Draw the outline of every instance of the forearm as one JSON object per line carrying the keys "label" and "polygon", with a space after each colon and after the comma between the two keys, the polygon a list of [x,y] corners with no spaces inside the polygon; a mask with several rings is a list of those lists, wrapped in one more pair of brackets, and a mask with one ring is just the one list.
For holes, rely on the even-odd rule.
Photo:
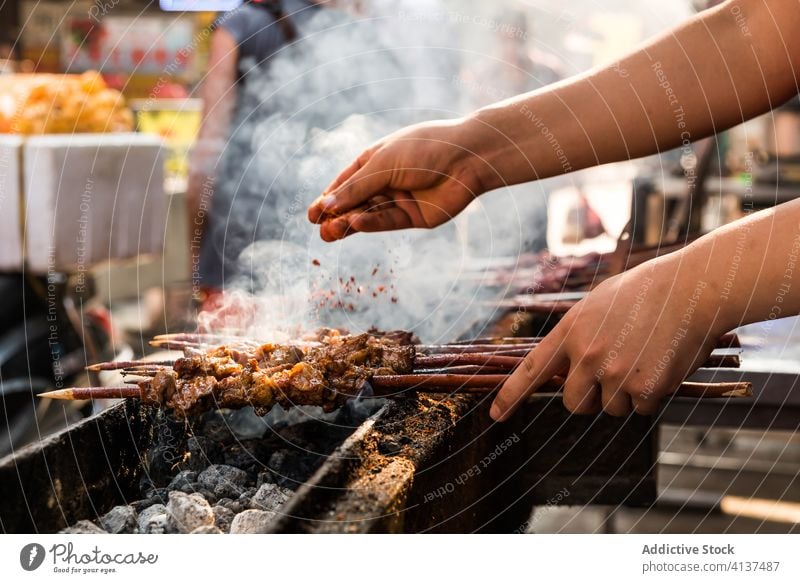
{"label": "forearm", "polygon": [[550,87],[479,110],[464,122],[479,138],[474,142],[481,178],[487,190],[507,184],[539,179],[594,165],[634,158],[662,151],[716,133],[769,110],[797,92],[791,55],[800,54],[800,20],[796,4],[779,0],[766,5],[764,1],[742,0],[727,2],[646,45],[615,64]]}
{"label": "forearm", "polygon": [[702,303],[710,328],[721,334],[741,325],[800,314],[800,200],[795,200],[765,211],[759,212],[712,232],[678,253],[675,258],[679,271],[693,281],[703,281]]}

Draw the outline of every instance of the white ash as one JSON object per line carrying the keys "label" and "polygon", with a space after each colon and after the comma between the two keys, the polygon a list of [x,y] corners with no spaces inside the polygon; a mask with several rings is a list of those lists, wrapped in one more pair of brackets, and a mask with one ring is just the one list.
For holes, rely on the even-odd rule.
{"label": "white ash", "polygon": [[200,527],[214,525],[214,515],[212,509],[207,500],[198,494],[188,494],[178,491],[174,491],[169,493],[169,501],[166,508],[168,529],[183,533],[188,533]]}
{"label": "white ash", "polygon": [[271,483],[267,483],[262,485],[252,497],[250,501],[251,508],[256,509],[272,511],[278,510],[293,495],[292,491]]}
{"label": "white ash", "polygon": [[166,506],[160,503],[156,503],[143,510],[139,515],[138,522],[138,528],[140,533],[147,534],[165,534],[167,531],[167,525],[168,519]]}
{"label": "white ash", "polygon": [[204,488],[211,492],[218,498],[228,497],[232,498],[240,496],[244,490],[249,478],[246,472],[238,468],[232,466],[220,464],[210,466],[199,474],[197,479],[202,488]]}
{"label": "white ash", "polygon": [[230,531],[231,534],[257,534],[266,532],[276,515],[275,512],[250,509],[242,512],[236,515],[231,524]]}
{"label": "white ash", "polygon": [[225,506],[215,505],[212,510],[214,514],[215,522],[216,526],[224,533],[229,532],[231,524],[236,514],[235,512]]}
{"label": "white ash", "polygon": [[113,534],[128,534],[136,532],[138,517],[136,511],[132,506],[120,505],[113,508],[107,513],[99,519],[100,526],[107,532]]}

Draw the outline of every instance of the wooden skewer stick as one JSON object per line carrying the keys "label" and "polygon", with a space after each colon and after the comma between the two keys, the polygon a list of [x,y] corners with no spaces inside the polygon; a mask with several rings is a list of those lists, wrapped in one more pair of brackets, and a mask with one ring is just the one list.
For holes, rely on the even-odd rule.
{"label": "wooden skewer stick", "polygon": [[171,334],[166,334],[156,335],[152,340],[159,341],[181,341],[206,344],[218,344],[233,343],[246,344],[258,346],[262,343],[257,340],[241,336],[220,334],[200,333],[175,333]]}
{"label": "wooden skewer stick", "polygon": [[433,374],[406,374],[402,375],[377,375],[372,377],[370,383],[374,389],[392,389],[396,388],[415,389],[422,391],[429,389],[438,389],[442,392],[448,392],[441,389],[460,389],[479,388],[485,390],[499,388],[508,378],[508,374],[486,375]]}
{"label": "wooden skewer stick", "polygon": [[139,367],[162,366],[172,366],[175,361],[171,360],[153,361],[141,360],[136,361],[116,361],[93,364],[86,367],[88,371],[96,372],[105,371],[118,370]]}
{"label": "wooden skewer stick", "polygon": [[426,374],[469,374],[473,375],[478,374],[508,374],[508,369],[491,366],[477,365],[457,365],[455,366],[449,366],[441,368],[425,369],[422,371]]}
{"label": "wooden skewer stick", "polygon": [[121,387],[80,387],[68,388],[41,393],[38,396],[42,398],[47,398],[65,400],[81,400],[104,399],[135,398],[141,398],[141,389],[137,386],[125,386]]}
{"label": "wooden skewer stick", "polygon": [[674,394],[677,396],[695,398],[741,398],[752,397],[752,384],[748,382],[726,382],[712,383],[690,382],[684,382]]}
{"label": "wooden skewer stick", "polygon": [[[394,395],[397,391],[405,389],[420,392],[434,392],[445,393],[450,392],[487,394],[499,389],[508,377],[504,375],[462,375],[450,374],[440,375],[420,374],[418,375],[389,375],[373,377],[370,382],[377,397]],[[685,382],[675,391],[674,396],[693,398],[746,398],[752,396],[752,385],[748,382],[709,383]],[[124,386],[122,387],[82,387],[62,389],[39,394],[38,397],[66,400],[115,399],[124,398],[141,398],[141,389],[137,386]],[[555,392],[563,389],[563,378],[556,377],[539,388],[540,392]]]}
{"label": "wooden skewer stick", "polygon": [[416,348],[421,352],[427,354],[451,354],[472,353],[491,354],[500,352],[520,350],[525,350],[529,351],[537,346],[538,342],[533,343],[522,343],[510,345],[493,344],[455,345],[421,345]]}
{"label": "wooden skewer stick", "polygon": [[[515,347],[519,345],[529,345],[532,347],[542,341],[543,337],[479,337],[450,344],[440,345],[443,346],[460,346],[464,347],[481,346],[506,348]],[[721,335],[714,348],[741,348],[741,343],[738,336],[734,331]]]}
{"label": "wooden skewer stick", "polygon": [[213,344],[199,343],[180,340],[152,340],[148,343],[151,346],[168,350],[183,350],[188,348],[191,349],[201,349],[203,348],[208,349],[213,347]]}
{"label": "wooden skewer stick", "polygon": [[[469,364],[491,366],[511,370],[522,362],[525,352],[521,354],[510,355],[505,353],[501,354],[468,353],[425,355],[417,355],[414,361],[415,369],[437,368]],[[711,354],[702,366],[710,368],[738,368],[740,364],[739,355],[715,355]]]}
{"label": "wooden skewer stick", "polygon": [[460,365],[483,365],[503,368],[507,370],[511,370],[520,364],[522,359],[517,357],[492,355],[492,354],[468,353],[464,354],[441,354],[428,356],[422,355],[417,355],[414,359],[414,369],[436,368]]}

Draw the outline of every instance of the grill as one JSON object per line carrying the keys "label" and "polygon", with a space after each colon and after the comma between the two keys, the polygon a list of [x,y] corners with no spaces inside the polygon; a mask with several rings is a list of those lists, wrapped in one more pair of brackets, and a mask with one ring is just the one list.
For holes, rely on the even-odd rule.
{"label": "grill", "polygon": [[[197,419],[179,422],[162,412],[130,399],[0,461],[4,495],[0,501],[0,524],[5,532],[55,532],[66,527],[90,528],[86,520],[97,520],[112,531],[128,532],[140,528],[135,518],[116,523],[105,514],[119,515],[119,505],[130,505],[142,519],[148,506],[171,503],[170,490],[204,491],[196,476],[211,467],[235,467],[247,475],[235,491],[208,496],[213,506],[227,505],[233,514],[257,507],[266,490],[268,510],[248,513],[263,521],[237,527],[233,531],[284,532],[520,532],[535,506],[590,504],[648,506],[656,501],[656,467],[658,427],[660,422],[781,428],[796,428],[800,403],[784,399],[798,379],[793,375],[762,375],[731,369],[705,369],[696,374],[701,380],[752,381],[758,399],[709,400],[671,399],[656,417],[573,416],[564,410],[557,393],[536,394],[507,424],[492,424],[488,418],[488,395],[443,396],[428,394],[382,402],[371,400],[353,402],[325,420],[295,412],[273,422],[263,435],[253,435],[252,426],[214,410]],[[230,530],[230,512],[218,512],[217,523]],[[182,525],[167,523],[152,531],[181,531]]]}
{"label": "grill", "polygon": [[[643,505],[655,500],[653,447],[655,431],[652,420],[638,417],[626,421],[604,416],[589,418],[569,416],[556,395],[541,395],[530,401],[523,412],[505,425],[490,425],[487,401],[469,395],[442,399],[428,396],[398,400],[385,404],[347,436],[346,422],[337,428],[326,422],[307,421],[291,425],[295,434],[316,434],[315,444],[340,443],[327,458],[322,447],[310,457],[302,446],[281,447],[285,458],[281,470],[260,457],[260,450],[245,442],[240,457],[279,475],[278,482],[294,492],[268,526],[270,532],[463,532],[467,531],[510,532],[523,525],[533,505],[552,504],[561,492],[564,502]],[[134,402],[124,402],[5,460],[0,467],[0,479],[7,488],[0,505],[0,518],[5,532],[53,532],[86,519],[97,518],[115,506],[143,498],[142,484],[153,480],[153,496],[169,499],[162,487],[177,474],[175,460],[181,468],[198,467],[192,459],[192,441],[199,439],[190,426],[164,420],[163,414]],[[220,425],[215,439],[226,443],[228,429]],[[266,440],[277,444],[279,433]],[[613,440],[614,448],[604,447]]]}

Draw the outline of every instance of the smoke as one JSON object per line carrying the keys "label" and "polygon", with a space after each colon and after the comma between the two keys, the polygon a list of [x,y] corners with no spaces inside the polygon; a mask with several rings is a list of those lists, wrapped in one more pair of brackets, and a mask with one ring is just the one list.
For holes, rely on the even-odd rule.
{"label": "smoke", "polygon": [[[321,325],[363,330],[370,327],[411,329],[426,341],[451,339],[492,315],[475,258],[490,263],[493,257],[515,256],[544,231],[544,190],[534,185],[521,195],[510,189],[476,201],[461,218],[435,230],[353,236],[334,245],[320,242],[316,227],[306,222],[306,207],[341,169],[373,141],[402,126],[422,120],[455,117],[475,107],[475,93],[492,93],[492,79],[484,78],[479,86],[465,86],[464,71],[475,65],[487,43],[498,40],[498,30],[471,16],[480,13],[479,2],[458,2],[458,14],[436,1],[370,1],[368,13],[355,16],[325,8],[299,26],[302,40],[270,61],[267,70],[247,79],[241,109],[229,147],[248,161],[232,168],[219,181],[236,196],[223,227],[227,241],[247,248],[238,256],[239,275],[226,281],[227,304],[218,313],[205,315],[205,328],[226,328],[261,337],[290,336]],[[247,319],[229,304],[249,306]]]}

